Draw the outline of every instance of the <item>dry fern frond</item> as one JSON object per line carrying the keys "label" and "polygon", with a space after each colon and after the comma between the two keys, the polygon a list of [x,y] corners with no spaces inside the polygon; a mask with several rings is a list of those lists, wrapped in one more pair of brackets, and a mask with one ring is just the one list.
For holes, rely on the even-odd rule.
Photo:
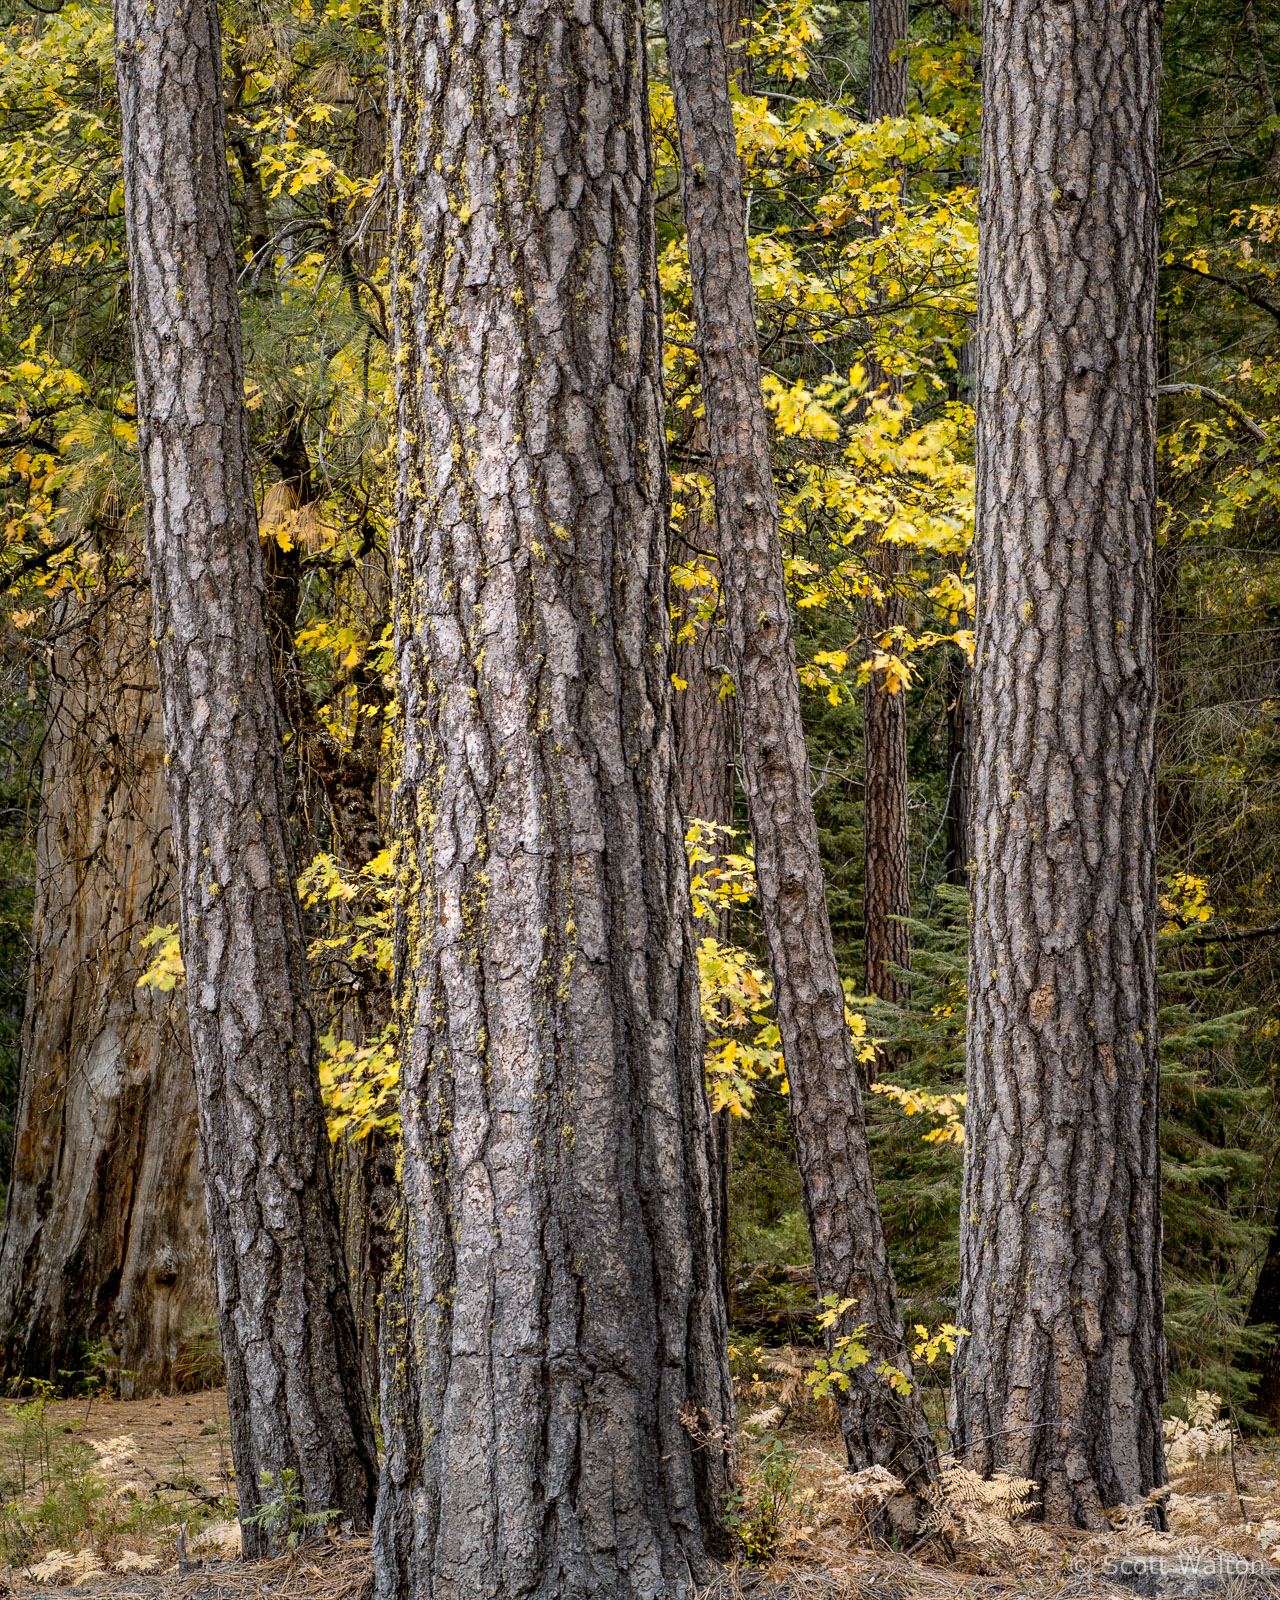
{"label": "dry fern frond", "polygon": [[849,1500],[861,1509],[879,1507],[899,1495],[906,1493],[906,1485],[890,1471],[877,1464],[854,1473],[846,1473],[834,1486],[834,1493]]}
{"label": "dry fern frond", "polygon": [[114,1473],[135,1465],[138,1453],[138,1445],[131,1435],[121,1435],[114,1438],[99,1441],[89,1440],[89,1445],[97,1457],[97,1465],[103,1472]]}
{"label": "dry fern frond", "polygon": [[47,1584],[81,1585],[104,1578],[106,1574],[93,1550],[71,1552],[54,1548],[40,1561],[27,1568],[28,1575],[36,1582]]}
{"label": "dry fern frond", "polygon": [[811,1397],[807,1380],[813,1369],[815,1352],[804,1352],[790,1345],[760,1352],[759,1364],[772,1373],[777,1381],[773,1385],[782,1404],[790,1406],[806,1401]]}
{"label": "dry fern frond", "polygon": [[156,1570],[160,1563],[156,1556],[125,1549],[114,1564],[114,1570],[119,1573],[138,1572],[148,1572]]}
{"label": "dry fern frond", "polygon": [[224,1557],[239,1557],[241,1553],[241,1530],[238,1522],[233,1520],[215,1522],[204,1527],[193,1539],[193,1548],[198,1551],[216,1551]]}
{"label": "dry fern frond", "polygon": [[1142,1500],[1106,1509],[1105,1514],[1113,1531],[1123,1539],[1138,1539],[1153,1530],[1154,1522],[1151,1512],[1171,1493],[1171,1486],[1166,1484],[1152,1489]]}
{"label": "dry fern frond", "polygon": [[1224,1455],[1231,1447],[1232,1437],[1230,1420],[1218,1417],[1222,1404],[1221,1397],[1214,1392],[1200,1390],[1186,1402],[1186,1418],[1169,1418],[1164,1423],[1166,1462],[1171,1472],[1184,1472],[1194,1464]]}
{"label": "dry fern frond", "polygon": [[1216,1392],[1199,1390],[1186,1404],[1188,1420],[1192,1429],[1202,1428],[1207,1430],[1217,1421],[1222,1405],[1221,1397]]}
{"label": "dry fern frond", "polygon": [[920,1527],[922,1534],[945,1534],[957,1543],[969,1547],[978,1557],[1003,1563],[1041,1554],[1038,1544],[1024,1531],[1013,1526],[1013,1520],[1034,1510],[1039,1500],[1039,1486],[1032,1480],[1021,1479],[1002,1471],[987,1480],[965,1467],[952,1463],[943,1466],[936,1481],[926,1490],[925,1497],[931,1508]]}
{"label": "dry fern frond", "polygon": [[939,1508],[957,1511],[976,1510],[993,1513],[1007,1521],[1026,1515],[1037,1507],[1040,1487],[1033,1481],[1014,1477],[1003,1471],[986,1480],[964,1466],[953,1464],[943,1466],[936,1482],[927,1493],[927,1497]]}

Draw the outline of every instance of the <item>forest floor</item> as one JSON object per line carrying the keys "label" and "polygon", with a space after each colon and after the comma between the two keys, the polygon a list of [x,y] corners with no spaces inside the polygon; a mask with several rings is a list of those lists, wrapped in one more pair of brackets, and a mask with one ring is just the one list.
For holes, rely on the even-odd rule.
{"label": "forest floor", "polygon": [[[752,1414],[751,1403],[778,1394],[743,1394],[743,1500],[737,1512],[740,1531],[758,1558],[724,1567],[700,1600],[1082,1600],[1127,1600],[1136,1594],[1165,1596],[1280,1597],[1280,1445],[1237,1445],[1185,1459],[1167,1503],[1169,1533],[1152,1533],[1135,1519],[1104,1535],[1049,1528],[1006,1514],[1008,1506],[954,1484],[937,1511],[941,1535],[919,1537],[917,1555],[869,1539],[864,1509],[842,1468],[834,1419],[810,1402],[776,1403]],[[369,1600],[373,1574],[368,1537],[335,1529],[270,1562],[240,1563],[224,1391],[150,1399],[7,1402],[0,1423],[0,1546],[9,1559],[0,1569],[0,1593],[36,1600],[81,1596],[117,1600]],[[894,1540],[909,1551],[915,1530]]]}

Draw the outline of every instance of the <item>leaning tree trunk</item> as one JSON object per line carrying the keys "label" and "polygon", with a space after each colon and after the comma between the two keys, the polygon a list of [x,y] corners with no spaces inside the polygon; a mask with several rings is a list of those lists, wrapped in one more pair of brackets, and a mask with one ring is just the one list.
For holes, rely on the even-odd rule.
{"label": "leaning tree trunk", "polygon": [[403,757],[394,811],[399,867],[396,946],[408,1256],[407,1329],[383,1396],[391,1425],[375,1540],[380,1595],[674,1595],[707,1575],[706,1550],[723,1550],[734,1419],[713,1200],[697,977],[673,752],[660,329],[642,12],[638,0],[587,10],[569,0],[489,0],[477,10],[397,0],[390,26],[399,487],[394,568]]}
{"label": "leaning tree trunk", "polygon": [[1045,1519],[1105,1528],[1104,1508],[1135,1501],[1164,1480],[1161,1413],[1166,1377],[1162,1322],[1157,1051],[1153,582],[1156,369],[1158,0],[1070,0],[1048,9],[1036,0],[994,0],[983,9],[984,94],[979,287],[975,876],[970,975],[967,1129],[959,1322],[968,1331],[953,1367],[956,1450],[983,1474],[1002,1467],[1043,1485]]}
{"label": "leaning tree trunk", "polygon": [[38,834],[31,966],[22,1037],[22,1074],[12,1177],[0,1246],[0,1359],[6,1379],[84,1370],[87,1347],[105,1340],[119,1369],[123,1393],[140,1395],[217,1375],[194,1360],[215,1310],[198,1150],[195,1092],[185,1008],[137,982],[151,959],[139,944],[149,928],[176,919],[159,709],[149,639],[150,609],[147,595],[124,579],[62,608],[52,662]]}
{"label": "leaning tree trunk", "polygon": [[[900,688],[894,691],[885,672],[873,669],[868,676],[864,694],[864,952],[866,993],[896,1004],[907,1002],[910,986],[900,974],[910,964],[910,940],[905,920],[910,914],[909,800],[906,693]],[[908,100],[908,64],[906,46],[909,19],[907,0],[871,0],[868,10],[869,108],[871,121],[906,116]],[[891,632],[905,623],[905,601],[902,585],[905,562],[900,546],[877,542],[869,552],[870,573],[879,593],[865,603],[865,625],[871,649],[899,650]],[[890,395],[900,393],[900,386],[873,366],[873,373]]]}
{"label": "leaning tree trunk", "polygon": [[227,178],[218,17],[211,0],[118,0],[115,17],[139,435],[187,997],[245,1552],[261,1554],[272,1540],[253,1518],[263,1499],[263,1475],[295,1471],[308,1511],[338,1510],[364,1523],[371,1511],[376,1454],[359,1378],[357,1346],[331,1183],[288,819],[244,402],[234,246]]}
{"label": "leaning tree trunk", "polygon": [[901,1397],[875,1371],[880,1359],[908,1369],[910,1363],[875,1193],[853,1049],[830,927],[812,798],[761,381],[742,193],[723,36],[712,0],[667,0],[666,20],[681,156],[681,190],[688,235],[699,358],[718,511],[718,534],[744,778],[804,1195],[820,1292],[855,1302],[831,1332],[834,1339],[863,1323],[875,1360],[855,1371],[839,1406],[849,1460],[856,1466],[884,1463],[908,1479],[930,1473],[935,1452],[917,1395]]}

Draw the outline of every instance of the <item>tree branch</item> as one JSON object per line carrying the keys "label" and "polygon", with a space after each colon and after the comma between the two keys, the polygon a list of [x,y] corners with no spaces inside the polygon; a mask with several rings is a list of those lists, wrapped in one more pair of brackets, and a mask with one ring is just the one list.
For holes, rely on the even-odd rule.
{"label": "tree branch", "polygon": [[1220,408],[1234,419],[1258,442],[1265,445],[1270,442],[1267,434],[1257,423],[1253,421],[1239,404],[1218,391],[1203,385],[1187,383],[1173,383],[1158,386],[1157,394],[1162,396],[1188,395],[1203,399]]}

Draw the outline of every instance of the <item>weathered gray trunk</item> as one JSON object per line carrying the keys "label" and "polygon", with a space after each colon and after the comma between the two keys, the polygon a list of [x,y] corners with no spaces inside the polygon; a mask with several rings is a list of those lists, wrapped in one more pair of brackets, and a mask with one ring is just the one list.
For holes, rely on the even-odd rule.
{"label": "weathered gray trunk", "polygon": [[395,614],[403,747],[395,814],[399,875],[396,945],[407,1229],[403,1335],[383,1393],[388,1445],[375,1540],[380,1595],[658,1596],[684,1594],[723,1545],[734,1419],[720,1281],[695,960],[673,751],[659,308],[641,6],[488,0],[479,8],[399,0],[390,15],[398,458]]}
{"label": "weathered gray trunk", "polygon": [[[864,692],[864,952],[866,993],[902,1005],[909,997],[909,983],[897,972],[910,966],[910,939],[904,920],[910,914],[909,791],[907,749],[907,707],[905,690],[891,691],[883,671],[871,671]],[[906,116],[908,98],[908,0],[871,0],[868,10],[869,110],[871,121]],[[900,546],[879,543],[872,545],[868,559],[881,597],[869,597],[864,610],[869,645],[899,652],[891,631],[905,624],[905,599],[901,583],[906,563]],[[872,375],[891,395],[901,391],[873,362]]]}
{"label": "weathered gray trunk", "polygon": [[997,0],[983,9],[984,78],[978,387],[978,584],[973,915],[960,1324],[969,1330],[953,1367],[956,1449],[980,1472],[1003,1467],[1042,1483],[1046,1519],[1104,1527],[1103,1508],[1139,1498],[1164,1479],[1161,1414],[1166,1379],[1161,1296],[1157,1052],[1153,585],[1159,0],[1068,0],[1049,9],[1034,0]]}
{"label": "weathered gray trunk", "polygon": [[910,1367],[874,1188],[855,1060],[829,922],[813,805],[762,392],[742,194],[724,42],[712,0],[667,0],[666,21],[681,154],[681,191],[689,244],[698,350],[717,503],[719,544],[744,779],[806,1208],[820,1292],[855,1302],[832,1336],[864,1324],[876,1360],[853,1373],[849,1392],[841,1398],[841,1421],[851,1464],[884,1463],[908,1478],[930,1472],[934,1451],[918,1398],[896,1395],[874,1371],[879,1359]]}
{"label": "weathered gray trunk", "polygon": [[31,966],[22,1038],[22,1074],[12,1176],[0,1246],[0,1357],[6,1379],[84,1370],[86,1345],[107,1341],[119,1366],[136,1376],[122,1379],[124,1393],[145,1394],[203,1375],[184,1366],[215,1306],[199,1165],[195,1089],[184,1006],[137,984],[151,957],[139,942],[151,927],[177,918],[159,708],[149,636],[150,598],[127,578],[62,608],[52,662],[38,832]]}
{"label": "weathered gray trunk", "polygon": [[[115,14],[116,62],[122,109],[125,213],[131,286],[139,437],[188,1005],[242,1524],[261,1504],[261,1474],[295,1471],[309,1510],[337,1510],[364,1522],[371,1511],[375,1451],[359,1379],[357,1347],[330,1175],[291,847],[244,403],[235,256],[227,178],[219,27],[212,0],[119,0]],[[245,1551],[258,1555],[269,1543],[264,1529],[247,1523]]]}

